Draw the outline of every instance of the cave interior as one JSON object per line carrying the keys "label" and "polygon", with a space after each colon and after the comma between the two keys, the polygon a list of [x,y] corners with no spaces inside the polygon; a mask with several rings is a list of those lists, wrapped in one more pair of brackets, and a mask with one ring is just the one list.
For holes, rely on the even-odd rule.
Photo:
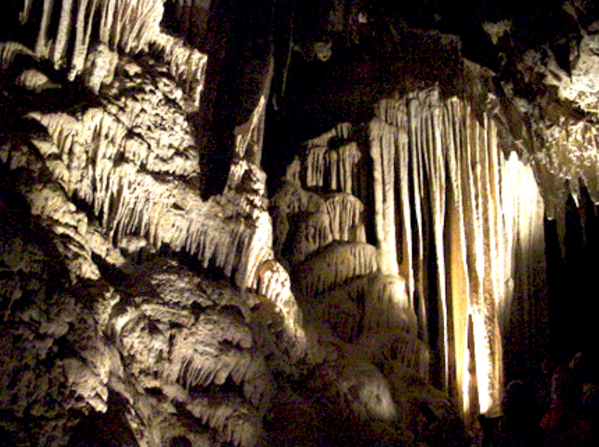
{"label": "cave interior", "polygon": [[592,279],[599,266],[599,7],[591,0],[423,0],[415,3],[386,0],[322,0],[318,5],[296,0],[12,0],[0,4],[0,378],[0,442],[17,446],[473,446],[481,443],[481,417],[500,417],[505,386],[516,379],[544,386],[542,366],[547,359],[566,365],[580,351],[599,380],[599,304]]}

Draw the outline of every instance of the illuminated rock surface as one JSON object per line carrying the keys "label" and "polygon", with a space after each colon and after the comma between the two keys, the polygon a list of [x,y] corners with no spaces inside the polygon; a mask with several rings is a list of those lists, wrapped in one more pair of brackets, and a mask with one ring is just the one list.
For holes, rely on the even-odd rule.
{"label": "illuminated rock surface", "polygon": [[[532,370],[568,330],[559,321],[560,311],[571,309],[550,290],[563,277],[573,281],[575,267],[555,268],[573,258],[574,237],[582,236],[590,251],[598,243],[599,164],[597,146],[599,16],[591,1],[550,2],[533,37],[526,27],[534,6],[511,3],[472,10],[463,2],[424,2],[421,8],[384,2],[326,0],[317,9],[289,2],[249,2],[243,7],[230,0],[16,0],[0,7],[0,300],[0,444],[23,446],[307,446],[346,445],[467,446],[479,436],[476,415],[497,415],[505,381]],[[565,325],[580,324],[578,335],[563,339],[563,350],[584,339],[583,327],[593,327],[595,307],[580,304],[582,311],[568,313]]]}

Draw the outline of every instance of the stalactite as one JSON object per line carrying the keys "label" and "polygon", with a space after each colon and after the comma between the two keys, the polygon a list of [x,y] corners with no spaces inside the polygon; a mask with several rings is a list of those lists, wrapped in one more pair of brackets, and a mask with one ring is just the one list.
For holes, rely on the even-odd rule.
{"label": "stalactite", "polygon": [[395,275],[398,273],[396,244],[395,217],[395,196],[394,192],[395,186],[395,143],[394,145],[395,128],[390,128],[375,118],[371,125],[371,155],[374,161],[373,169],[374,185],[375,217],[377,236],[379,240],[379,262],[384,273]]}
{"label": "stalactite", "polygon": [[504,211],[506,216],[506,233],[516,235],[508,243],[506,250],[509,255],[504,259],[514,273],[506,279],[506,299],[501,302],[499,308],[499,323],[511,354],[514,353],[509,361],[528,354],[530,350],[536,351],[539,361],[545,353],[538,345],[536,337],[540,334],[547,334],[547,321],[543,319],[547,312],[547,303],[544,299],[528,300],[518,299],[523,296],[543,296],[546,292],[546,268],[543,220],[545,213],[545,208],[540,189],[537,185],[532,165],[523,165],[516,153],[511,153],[502,170],[503,194],[502,198]]}
{"label": "stalactite", "polygon": [[317,147],[309,149],[308,156],[305,162],[306,166],[305,170],[306,174],[306,179],[305,183],[310,187],[321,187],[324,185],[325,169],[324,156],[328,149],[327,147]]}
{"label": "stalactite", "polygon": [[[496,124],[486,113],[476,119],[470,106],[457,98],[441,99],[436,88],[397,99],[380,101],[376,117],[371,124],[371,154],[374,164],[376,226],[379,256],[383,271],[404,273],[408,278],[408,292],[410,296],[419,295],[420,302],[415,304],[423,324],[428,317],[423,299],[431,279],[426,277],[432,272],[423,270],[432,260],[428,259],[428,252],[435,256],[436,291],[428,291],[438,298],[439,339],[434,341],[442,352],[439,359],[442,369],[440,380],[462,403],[464,412],[468,413],[468,366],[469,356],[467,343],[468,315],[472,316],[480,411],[493,412],[498,408],[502,384],[502,338],[507,304],[512,298],[513,288],[509,285],[517,275],[515,244],[529,233],[518,226],[512,202],[521,177],[530,185],[533,178],[528,174],[511,174],[522,162],[506,162],[498,141]],[[539,195],[534,183],[527,187],[531,192],[532,209],[520,210],[525,220],[535,229],[537,241],[542,231],[542,215]],[[524,288],[519,293],[523,300],[531,300],[536,291]],[[535,258],[521,261],[544,267],[537,252]],[[525,331],[532,332],[543,327],[532,324]],[[434,252],[425,246],[434,243]],[[401,238],[395,239],[397,226]],[[527,275],[532,278],[534,274],[529,269]],[[518,173],[530,172],[522,168]]]}
{"label": "stalactite", "polygon": [[[160,34],[159,24],[162,17],[164,0],[139,1],[111,0],[83,0],[75,3],[71,0],[43,0],[40,6],[43,10],[38,30],[35,52],[37,56],[49,59],[58,68],[68,67],[72,78],[82,73],[92,42],[92,36],[97,35],[101,43],[106,44],[112,51],[121,50],[129,54],[143,49]],[[31,20],[31,2],[25,1],[20,17],[23,25]],[[56,29],[56,35],[49,35],[49,29]],[[71,54],[67,54],[72,44]]]}
{"label": "stalactite", "polygon": [[52,56],[52,60],[56,61],[56,65],[62,65],[63,62],[66,56],[67,46],[69,39],[68,33],[71,27],[71,10],[73,6],[73,0],[64,0],[62,3],[62,8],[60,12],[60,20],[58,25],[58,29],[56,37],[56,42],[54,46],[54,50]]}
{"label": "stalactite", "polygon": [[207,55],[203,54],[196,50],[192,49],[185,45],[183,41],[163,33],[161,33],[152,40],[150,44],[151,48],[159,53],[159,59],[168,65],[171,73],[175,78],[183,90],[190,96],[195,107],[199,107],[201,94],[204,88],[205,73],[207,65]]}
{"label": "stalactite", "polygon": [[343,146],[336,150],[329,151],[325,156],[325,160],[329,166],[331,179],[331,189],[343,191],[349,193],[353,193],[353,177],[355,166],[360,159],[361,155],[355,142]]}
{"label": "stalactite", "polygon": [[[91,108],[78,118],[62,113],[50,114],[32,113],[31,117],[36,119],[46,127],[61,156],[62,164],[52,163],[47,166],[56,169],[54,176],[70,195],[79,197],[89,202],[116,243],[131,235],[146,237],[153,247],[158,248],[166,244],[177,250],[184,250],[200,259],[204,267],[215,266],[231,276],[243,287],[256,288],[257,268],[272,254],[263,249],[271,245],[271,224],[266,212],[252,203],[234,201],[235,191],[229,192],[227,197],[203,202],[191,186],[176,177],[198,175],[197,155],[189,129],[176,135],[176,141],[153,131],[153,120],[143,106],[143,100],[156,101],[161,95],[157,92],[148,92],[136,100],[128,97],[127,103],[134,111],[129,116],[131,121],[125,122],[109,112],[114,104],[108,104],[105,109]],[[176,119],[181,111],[166,109],[159,117],[166,120],[170,114]],[[252,219],[229,219],[228,215],[239,210]],[[263,190],[263,176],[257,176],[257,195]],[[42,145],[42,153],[48,153],[49,145]],[[63,166],[68,167],[69,176],[65,176]],[[136,127],[139,133],[130,133]]]}
{"label": "stalactite", "polygon": [[[469,414],[471,406],[470,401],[470,378],[469,374],[470,356],[468,345],[469,304],[470,284],[469,279],[466,236],[466,215],[463,211],[465,189],[461,173],[462,156],[460,151],[462,134],[460,124],[461,116],[461,104],[458,100],[454,99],[449,102],[444,124],[448,130],[448,166],[449,182],[451,186],[448,190],[448,202],[447,211],[448,215],[447,226],[448,239],[452,241],[447,247],[447,259],[450,272],[448,280],[448,293],[452,300],[453,335],[455,354],[455,376],[457,397],[464,414]],[[458,124],[452,127],[453,122]]]}
{"label": "stalactite", "polygon": [[[425,146],[423,150],[425,157],[425,168],[429,173],[428,178],[429,192],[432,210],[434,239],[436,247],[443,247],[444,241],[446,177],[443,148],[446,142],[441,140],[443,128],[439,117],[440,109],[434,106],[432,113],[420,125],[426,128]],[[445,371],[444,383],[447,388],[449,384],[449,313],[446,290],[445,255],[444,250],[436,250],[439,281],[439,313],[442,336],[442,348],[444,352],[443,367]]]}
{"label": "stalactite", "polygon": [[[38,56],[43,57],[48,57],[49,50],[47,40],[47,32],[49,24],[50,16],[52,12],[54,0],[45,0],[43,6],[43,11],[41,21],[39,27],[38,35],[35,46],[35,52]],[[25,5],[28,10],[31,5]],[[27,16],[30,14],[23,14],[22,17]]]}
{"label": "stalactite", "polygon": [[[70,77],[73,78],[82,71],[88,53],[89,39],[94,16],[96,12],[94,8],[88,16],[87,8],[89,0],[82,0],[76,13],[76,17],[74,21],[75,25],[75,36],[69,36],[74,42],[74,46],[70,65],[71,69]],[[54,59],[53,62],[57,68],[61,65],[63,61]],[[62,9],[63,14],[68,14],[70,17],[71,11]],[[106,41],[109,48],[116,49],[115,46],[111,46],[111,42]],[[62,32],[66,34],[66,29]]]}

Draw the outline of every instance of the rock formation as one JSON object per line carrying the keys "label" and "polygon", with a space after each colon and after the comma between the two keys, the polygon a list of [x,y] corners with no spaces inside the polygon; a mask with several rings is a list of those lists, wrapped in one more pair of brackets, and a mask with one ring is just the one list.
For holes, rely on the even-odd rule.
{"label": "rock formation", "polygon": [[[568,307],[548,290],[557,284],[556,263],[572,260],[578,235],[594,242],[599,189],[598,128],[599,12],[590,0],[553,1],[540,16],[536,35],[527,28],[536,6],[510,1],[475,8],[469,2],[429,1],[417,7],[383,1],[327,0],[314,10],[306,2],[205,0],[13,0],[0,7],[0,375],[0,443],[18,446],[290,446],[353,445],[466,446],[478,436],[477,415],[498,415],[505,379],[529,373],[561,335],[558,314]],[[569,314],[572,320],[593,307]]]}

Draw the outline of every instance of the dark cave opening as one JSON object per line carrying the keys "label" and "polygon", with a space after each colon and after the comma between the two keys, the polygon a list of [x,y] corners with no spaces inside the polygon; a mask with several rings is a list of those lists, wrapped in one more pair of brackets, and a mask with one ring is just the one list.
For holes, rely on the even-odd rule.
{"label": "dark cave opening", "polygon": [[551,346],[555,356],[563,362],[568,361],[579,351],[595,356],[599,355],[599,300],[595,298],[594,276],[599,267],[599,221],[598,208],[593,202],[586,187],[582,184],[577,204],[572,195],[567,200],[564,234],[559,236],[556,220],[546,222],[546,239],[548,270],[548,296]]}

